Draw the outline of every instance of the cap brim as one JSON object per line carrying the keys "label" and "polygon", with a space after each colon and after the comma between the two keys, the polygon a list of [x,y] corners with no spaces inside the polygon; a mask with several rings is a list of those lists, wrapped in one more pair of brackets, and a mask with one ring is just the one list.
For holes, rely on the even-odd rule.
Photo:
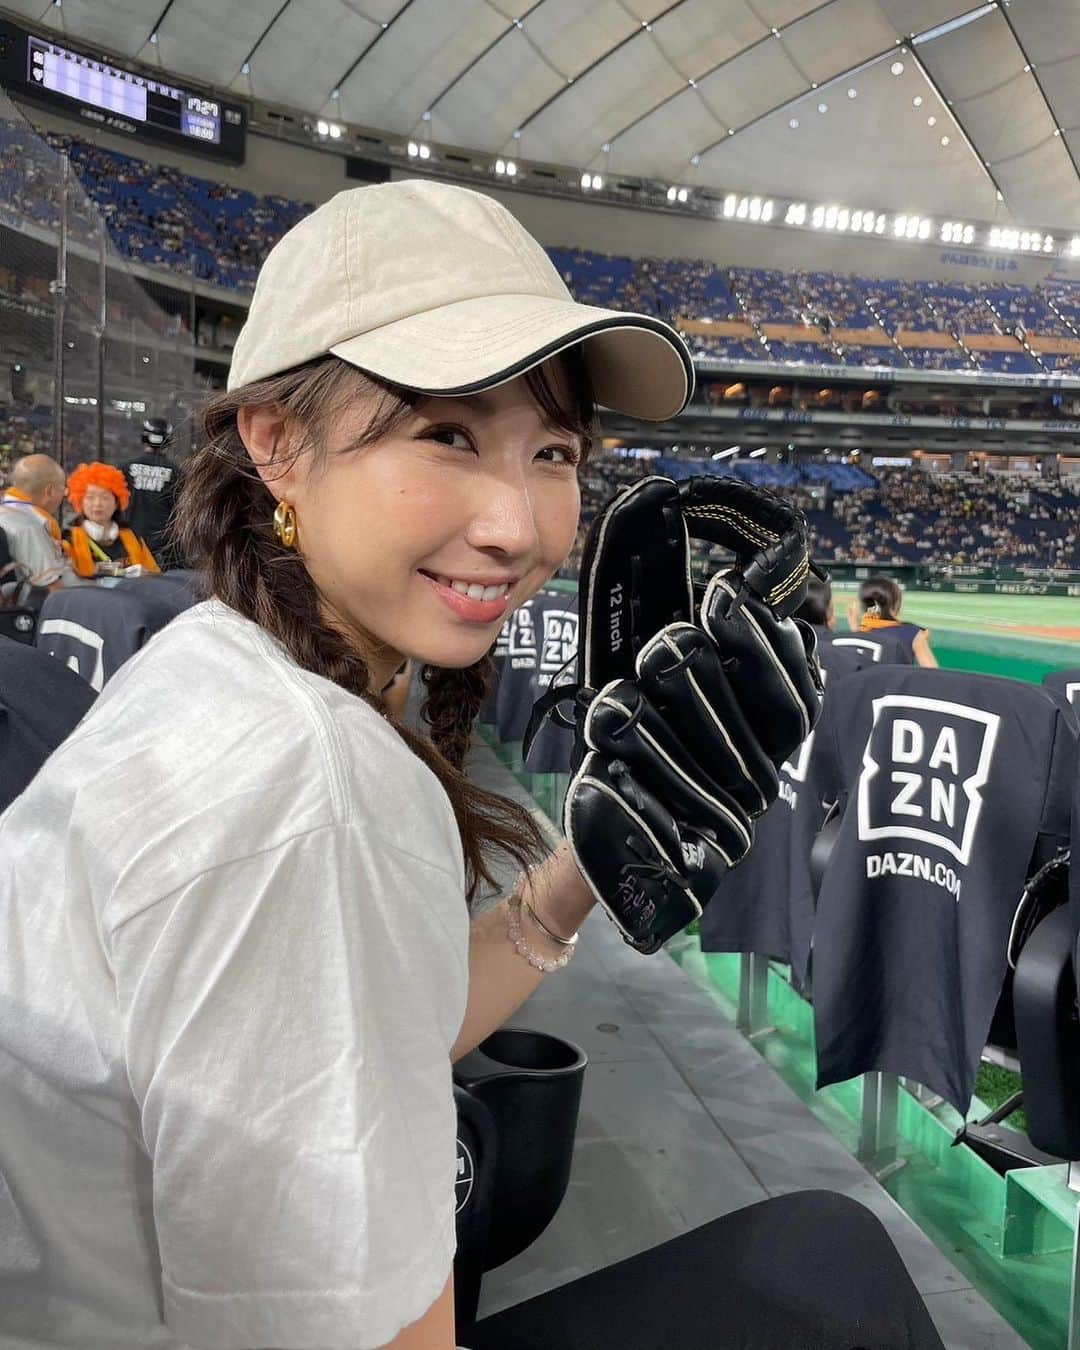
{"label": "cap brim", "polygon": [[446,396],[473,394],[509,381],[580,342],[596,399],[602,407],[646,420],[662,421],[679,414],[693,393],[694,371],[689,351],[676,330],[658,319],[525,294],[472,298],[404,318],[330,347],[332,354],[386,381],[423,393]]}

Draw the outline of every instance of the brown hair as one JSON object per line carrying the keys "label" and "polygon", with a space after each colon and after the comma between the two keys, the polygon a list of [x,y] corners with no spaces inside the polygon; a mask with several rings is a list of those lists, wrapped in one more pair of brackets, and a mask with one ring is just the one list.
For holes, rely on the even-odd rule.
{"label": "brown hair", "polygon": [[[336,357],[328,355],[282,373],[212,397],[201,412],[204,444],[186,464],[172,528],[182,555],[205,572],[209,592],[277,638],[297,664],[355,693],[378,711],[441,782],[454,811],[466,861],[467,899],[471,903],[481,880],[496,887],[491,865],[493,854],[508,855],[523,869],[546,853],[543,837],[531,815],[521,805],[472,784],[463,771],[475,720],[487,693],[494,668],[489,654],[465,670],[424,666],[420,676],[426,692],[420,715],[430,728],[430,739],[399,722],[369,688],[369,670],[362,654],[320,615],[318,594],[300,553],[285,549],[275,538],[272,521],[277,502],[250,459],[236,426],[239,408],[276,403],[284,408],[295,456],[311,452],[318,464],[326,458],[327,433],[336,415],[360,397],[378,396],[374,412],[362,434],[340,453],[348,453],[388,435],[424,397],[376,380]],[[565,394],[542,365],[526,374],[527,387],[546,419],[581,438],[583,464],[590,448],[595,418],[593,395],[579,347],[560,357]]]}
{"label": "brown hair", "polygon": [[875,575],[862,582],[859,589],[859,600],[863,613],[875,606],[879,618],[897,621],[902,601],[902,592],[898,583],[890,577],[882,575]]}

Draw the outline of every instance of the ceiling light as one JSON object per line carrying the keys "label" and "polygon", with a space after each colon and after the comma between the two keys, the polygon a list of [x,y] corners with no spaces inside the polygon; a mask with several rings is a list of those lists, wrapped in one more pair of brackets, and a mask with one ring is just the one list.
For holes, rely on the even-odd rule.
{"label": "ceiling light", "polygon": [[[419,153],[419,148],[416,142],[409,140],[407,147],[407,152],[410,157],[417,157]],[[320,126],[320,134],[326,134],[321,132],[321,126],[327,125],[323,122]]]}
{"label": "ceiling light", "polygon": [[894,76],[898,76],[902,74],[904,70],[904,63],[898,60],[893,62],[890,68],[891,72]]}
{"label": "ceiling light", "polygon": [[1025,64],[1023,68],[1024,73],[1029,73],[1031,69],[1030,64]]}
{"label": "ceiling light", "polygon": [[521,136],[521,129],[515,129],[512,135],[514,140],[520,140]]}
{"label": "ceiling light", "polygon": [[342,128],[337,123],[331,123],[329,127],[329,132],[331,139],[339,139],[342,135]]}
{"label": "ceiling light", "polygon": [[921,106],[923,102],[923,99],[921,95],[916,95],[913,99],[913,106],[917,108]]}
{"label": "ceiling light", "polygon": [[422,114],[422,120],[427,121],[431,121],[432,114],[430,110],[425,110]]}
{"label": "ceiling light", "polygon": [[773,36],[779,37],[780,35],[779,31],[776,27],[772,27],[771,30]]}
{"label": "ceiling light", "polygon": [[642,28],[646,31],[651,31],[651,24],[646,21],[642,21]]}
{"label": "ceiling light", "polygon": [[495,167],[496,173],[501,175],[505,174],[506,168],[505,161],[500,158],[496,160]]}
{"label": "ceiling light", "polygon": [[592,178],[592,188],[595,190],[600,190],[603,186],[603,180],[602,176],[598,174],[594,174]]}
{"label": "ceiling light", "polygon": [[611,148],[610,143],[605,142],[602,146],[602,153],[609,153]]}
{"label": "ceiling light", "polygon": [[750,452],[749,453],[749,458],[755,458],[764,455],[767,451],[767,446],[762,446]]}
{"label": "ceiling light", "polygon": [[825,114],[828,109],[828,105],[824,103],[818,103],[817,108],[819,114]]}
{"label": "ceiling light", "polygon": [[789,127],[792,129],[798,129],[800,124],[798,118],[793,117],[789,121]]}
{"label": "ceiling light", "polygon": [[693,88],[697,87],[695,79],[689,78],[688,83],[689,87]]}
{"label": "ceiling light", "polygon": [[677,200],[681,203],[685,203],[688,199],[688,190],[685,188],[679,188],[677,195]]}
{"label": "ceiling light", "polygon": [[847,89],[847,97],[850,99],[855,99],[857,96],[857,91],[854,87]]}
{"label": "ceiling light", "polygon": [[[329,125],[324,119],[319,119],[316,124],[317,133],[321,136],[327,136],[329,133]],[[412,143],[410,144],[409,154],[415,153],[412,147]]]}
{"label": "ceiling light", "polygon": [[700,161],[700,155],[696,153],[691,157],[690,163],[693,165],[698,165]]}
{"label": "ceiling light", "polygon": [[155,45],[158,43],[158,36],[157,32],[152,32],[149,38],[150,44]]}
{"label": "ceiling light", "polygon": [[940,143],[942,147],[948,146],[950,142],[950,139],[948,135],[943,135],[940,139]]}
{"label": "ceiling light", "polygon": [[591,176],[587,171],[581,175],[580,183],[581,189],[588,190],[591,186]]}
{"label": "ceiling light", "polygon": [[519,18],[514,20],[515,27],[519,29],[523,29],[523,23]]}
{"label": "ceiling light", "polygon": [[677,190],[674,186],[670,186],[667,190],[666,197],[669,202],[676,200]]}
{"label": "ceiling light", "polygon": [[246,75],[250,74],[250,64],[245,61],[241,68],[241,74]]}
{"label": "ceiling light", "polygon": [[1080,256],[1080,237],[1074,236],[1071,240],[1069,246],[1069,255],[1072,257]]}
{"label": "ceiling light", "polygon": [[340,90],[336,88],[331,91],[330,98],[336,100],[340,98]]}
{"label": "ceiling light", "polygon": [[431,150],[429,145],[422,143],[419,146],[419,157],[422,159],[426,159],[430,158]]}
{"label": "ceiling light", "polygon": [[935,126],[937,121],[936,116],[930,115],[927,120],[927,125],[931,127]]}
{"label": "ceiling light", "polygon": [[1004,198],[1002,193],[999,189],[996,194],[996,198],[999,202],[1003,202]]}
{"label": "ceiling light", "polygon": [[1055,128],[1054,133],[1054,137],[1060,137],[1062,133],[1060,128]]}

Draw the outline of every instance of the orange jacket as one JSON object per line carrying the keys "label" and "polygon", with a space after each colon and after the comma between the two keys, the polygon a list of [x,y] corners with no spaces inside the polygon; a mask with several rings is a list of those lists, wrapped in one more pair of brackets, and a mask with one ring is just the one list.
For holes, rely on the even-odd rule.
{"label": "orange jacket", "polygon": [[[90,548],[90,537],[82,526],[73,526],[69,532],[66,546],[76,573],[83,578],[96,577],[98,561]],[[147,571],[156,573],[160,570],[144,541],[127,528],[121,528],[118,536],[125,549],[127,566],[140,565]]]}

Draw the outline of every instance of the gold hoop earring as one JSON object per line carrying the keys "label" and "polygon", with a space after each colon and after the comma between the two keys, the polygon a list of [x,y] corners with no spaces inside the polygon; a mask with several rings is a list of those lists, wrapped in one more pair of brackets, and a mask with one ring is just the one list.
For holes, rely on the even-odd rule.
{"label": "gold hoop earring", "polygon": [[296,547],[297,539],[297,523],[295,509],[284,499],[279,502],[274,514],[273,523],[275,536],[284,548],[291,550]]}

